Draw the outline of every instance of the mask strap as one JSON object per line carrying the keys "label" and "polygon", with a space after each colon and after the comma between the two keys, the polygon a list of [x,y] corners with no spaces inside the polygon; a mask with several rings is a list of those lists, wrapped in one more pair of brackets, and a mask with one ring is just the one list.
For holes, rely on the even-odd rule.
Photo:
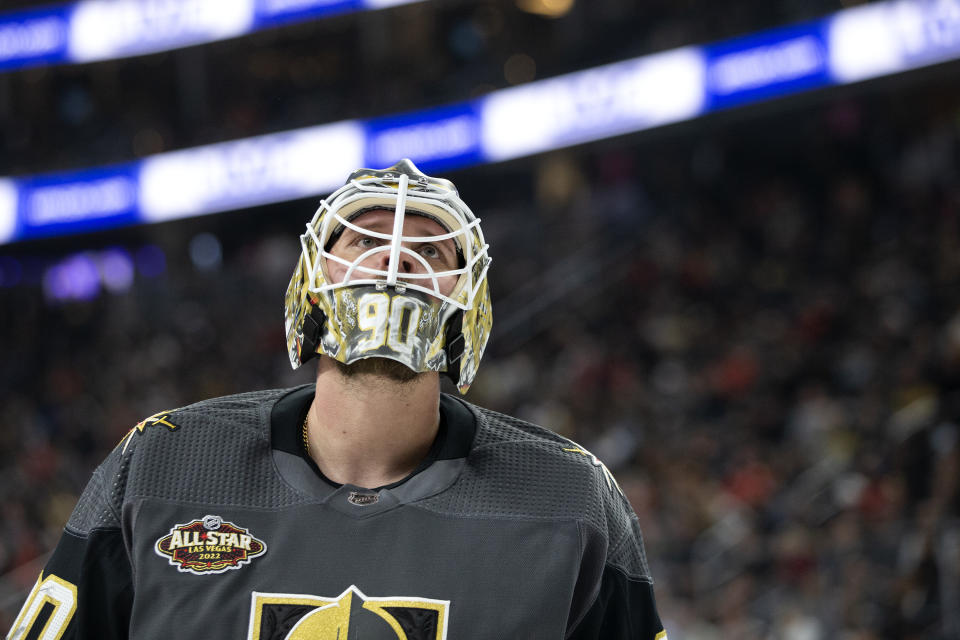
{"label": "mask strap", "polygon": [[311,304],[309,313],[304,318],[302,326],[302,338],[300,348],[300,362],[302,364],[318,354],[317,349],[320,343],[324,326],[326,322],[326,317],[323,311],[317,306]]}
{"label": "mask strap", "polygon": [[444,348],[447,359],[447,366],[446,373],[455,384],[459,385],[460,373],[465,343],[465,339],[462,330],[462,324],[464,312],[458,310],[448,321],[445,333],[445,344]]}

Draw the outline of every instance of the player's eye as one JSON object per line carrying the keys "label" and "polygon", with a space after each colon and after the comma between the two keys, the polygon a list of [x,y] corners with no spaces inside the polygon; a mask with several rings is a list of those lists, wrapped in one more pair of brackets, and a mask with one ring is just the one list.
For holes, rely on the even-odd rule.
{"label": "player's eye", "polygon": [[428,244],[421,246],[420,251],[421,255],[428,259],[438,259],[442,257],[440,252],[437,247],[433,245]]}
{"label": "player's eye", "polygon": [[368,236],[362,236],[361,234],[355,242],[358,247],[365,249],[370,249],[379,245],[376,239]]}

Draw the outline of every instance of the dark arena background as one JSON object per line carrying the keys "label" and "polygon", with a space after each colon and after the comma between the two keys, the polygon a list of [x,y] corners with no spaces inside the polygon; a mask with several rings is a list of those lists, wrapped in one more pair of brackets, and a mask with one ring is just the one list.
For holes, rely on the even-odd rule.
{"label": "dark arena background", "polygon": [[590,449],[611,468],[640,517],[664,626],[677,639],[960,639],[960,82],[960,2],[628,0],[502,0],[218,2],[195,0],[35,5],[15,0],[0,6],[0,190],[0,625],[8,630],[94,467],[139,419],[211,396],[309,382],[313,368],[292,372],[284,350],[283,293],[299,252],[298,236],[320,200],[358,166],[382,168],[405,156],[433,175],[449,176],[483,222],[493,257],[494,334],[468,400],[551,427]]}

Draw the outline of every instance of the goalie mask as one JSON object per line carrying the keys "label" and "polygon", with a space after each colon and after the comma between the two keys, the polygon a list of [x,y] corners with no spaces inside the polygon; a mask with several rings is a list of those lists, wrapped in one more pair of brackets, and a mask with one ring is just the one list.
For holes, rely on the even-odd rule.
{"label": "goalie mask", "polygon": [[454,381],[461,393],[466,393],[475,376],[493,322],[486,274],[491,260],[477,219],[459,196],[452,182],[423,175],[410,160],[404,160],[385,170],[360,169],[351,174],[346,184],[322,202],[300,238],[302,251],[285,296],[285,318],[288,353],[293,369],[320,353],[346,364],[370,357],[394,359],[416,372],[443,371]]}

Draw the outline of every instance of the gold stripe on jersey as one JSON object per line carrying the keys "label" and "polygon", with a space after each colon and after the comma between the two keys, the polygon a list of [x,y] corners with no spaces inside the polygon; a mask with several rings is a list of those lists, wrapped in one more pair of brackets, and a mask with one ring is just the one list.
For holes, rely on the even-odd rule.
{"label": "gold stripe on jersey", "polygon": [[564,448],[563,450],[567,452],[577,453],[588,457],[593,465],[598,467],[602,470],[608,487],[611,491],[615,487],[620,494],[623,495],[623,491],[610,471],[608,467],[593,454],[578,445],[572,448]]}

